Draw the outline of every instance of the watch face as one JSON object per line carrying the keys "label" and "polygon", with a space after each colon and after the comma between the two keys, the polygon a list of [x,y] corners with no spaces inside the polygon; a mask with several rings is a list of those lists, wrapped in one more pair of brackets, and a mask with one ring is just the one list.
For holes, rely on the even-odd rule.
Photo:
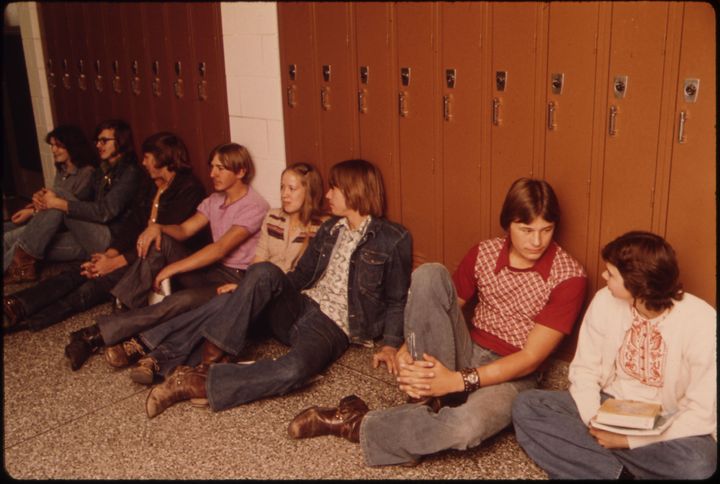
{"label": "watch face", "polygon": [[478,382],[479,378],[477,373],[476,371],[472,371],[468,376],[468,381],[473,384],[479,383]]}

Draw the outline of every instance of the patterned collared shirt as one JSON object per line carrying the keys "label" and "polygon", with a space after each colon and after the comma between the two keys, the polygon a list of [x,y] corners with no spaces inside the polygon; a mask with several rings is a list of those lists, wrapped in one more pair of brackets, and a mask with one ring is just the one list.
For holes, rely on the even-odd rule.
{"label": "patterned collared shirt", "polygon": [[332,227],[331,232],[340,231],[325,272],[314,286],[302,292],[318,303],[322,312],[331,319],[349,336],[348,301],[348,280],[351,256],[364,236],[372,216],[368,216],[356,230],[352,230],[346,218],[341,219]]}

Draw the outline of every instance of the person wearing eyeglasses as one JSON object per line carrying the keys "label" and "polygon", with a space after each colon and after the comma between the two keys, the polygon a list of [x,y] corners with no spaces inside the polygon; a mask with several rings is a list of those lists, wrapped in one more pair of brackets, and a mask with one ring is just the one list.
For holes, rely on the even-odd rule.
{"label": "person wearing eyeglasses", "polygon": [[[148,174],[140,177],[140,185],[131,206],[131,212],[121,232],[114,236],[109,248],[103,253],[92,254],[90,259],[70,269],[44,280],[33,286],[3,297],[4,331],[8,333],[23,330],[38,331],[111,299],[110,291],[125,273],[129,265],[137,259],[136,242],[139,235],[151,223],[180,223],[195,213],[197,206],[206,196],[205,188],[193,173],[186,146],[182,139],[170,132],[160,132],[150,136],[142,142],[143,165]],[[183,243],[191,250],[196,250],[207,244],[210,238],[208,231],[202,231]]]}
{"label": "person wearing eyeglasses", "polygon": [[[86,200],[92,196],[92,181],[96,163],[95,154],[86,136],[79,127],[71,125],[60,125],[48,133],[45,138],[46,143],[50,146],[56,170],[53,186],[54,191],[61,194],[69,199]],[[4,252],[3,271],[8,269],[15,251],[15,243],[24,231],[25,226],[37,212],[35,205],[31,203],[13,214],[10,221],[5,223],[3,229]],[[44,187],[33,195],[38,198],[44,192]]]}
{"label": "person wearing eyeglasses", "polygon": [[14,254],[4,278],[5,284],[37,281],[37,262],[41,260],[64,261],[85,260],[95,253],[102,253],[108,248],[113,236],[120,233],[128,215],[131,202],[135,195],[141,173],[137,161],[131,128],[127,123],[121,120],[109,120],[100,123],[96,129],[96,146],[100,160],[100,168],[95,172],[92,185],[93,195],[89,200],[74,200],[66,194],[47,189],[33,196],[33,204],[38,212],[28,224],[16,243]]}

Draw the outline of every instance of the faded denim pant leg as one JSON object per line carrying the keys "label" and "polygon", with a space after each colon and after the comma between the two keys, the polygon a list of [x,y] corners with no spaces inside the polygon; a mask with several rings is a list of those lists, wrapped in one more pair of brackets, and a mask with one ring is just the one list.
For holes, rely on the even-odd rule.
{"label": "faded denim pant leg", "polygon": [[[429,454],[448,449],[464,450],[478,445],[511,424],[511,403],[519,392],[536,386],[538,378],[534,374],[514,381],[482,388],[468,396],[467,402],[457,407],[444,407],[436,414],[427,405],[407,404],[392,408],[368,412],[362,422],[360,429],[360,442],[367,464],[373,466],[407,463]],[[449,273],[441,264],[431,263],[421,266],[413,272],[405,313],[405,325],[406,341],[413,333],[418,354],[427,353],[437,358],[452,370],[469,366],[478,367],[501,357],[473,343],[457,302],[457,296]]]}
{"label": "faded denim pant leg", "polygon": [[5,272],[10,265],[14,254],[17,241],[25,229],[25,226],[21,225],[17,225],[11,222],[4,222],[3,227],[3,237],[4,247],[3,252],[4,256],[3,261],[3,272]]}
{"label": "faded denim pant leg", "polygon": [[638,479],[706,479],[715,472],[717,464],[717,444],[710,435],[674,439],[631,449],[604,449],[588,432],[588,428],[581,420],[574,400],[568,391],[535,390],[526,392],[517,397],[513,405],[513,419],[517,440],[528,455],[554,479],[617,479],[624,465]]}
{"label": "faded denim pant leg", "polygon": [[215,412],[265,397],[284,394],[302,386],[312,377],[324,369],[342,355],[349,345],[348,338],[336,324],[321,312],[317,304],[294,288],[285,274],[275,265],[265,262],[250,266],[243,281],[214,316],[214,322],[205,326],[202,332],[204,337],[227,352],[237,356],[244,347],[251,324],[263,324],[268,326],[279,341],[292,347],[288,353],[276,359],[263,359],[249,365],[225,364],[215,364],[210,367],[207,382],[207,394],[210,406]]}
{"label": "faded denim pant leg", "polygon": [[[65,261],[89,258],[92,253],[104,252],[109,246],[111,239],[111,234],[109,229],[106,225],[74,219],[66,216],[63,212],[55,209],[41,211],[34,215],[26,225],[22,233],[15,243],[34,258],[55,261]],[[68,230],[67,232],[61,232],[63,223]]]}

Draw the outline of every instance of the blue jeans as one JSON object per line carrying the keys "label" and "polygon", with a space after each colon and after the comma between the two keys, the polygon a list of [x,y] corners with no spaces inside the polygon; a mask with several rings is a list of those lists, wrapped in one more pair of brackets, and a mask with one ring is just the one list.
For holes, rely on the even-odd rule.
{"label": "blue jeans", "polygon": [[[108,248],[111,241],[111,233],[109,228],[103,224],[74,219],[55,209],[49,209],[38,212],[30,219],[15,243],[28,254],[37,259],[43,259],[55,261],[63,261],[87,259],[94,253],[104,252]],[[67,232],[61,232],[63,225],[67,228]]]}
{"label": "blue jeans", "polygon": [[[313,300],[302,294],[291,284],[285,273],[272,263],[264,262],[249,266],[242,284],[226,298],[215,298],[214,313],[208,315],[208,322],[200,332],[205,338],[228,353],[237,356],[245,346],[247,334],[252,325],[262,324],[282,343],[291,347],[288,353],[276,359],[262,359],[250,365],[226,364],[215,364],[210,367],[206,387],[210,408],[218,411],[266,397],[285,394],[300,387],[340,357],[349,346],[349,340],[343,331],[328,317],[320,311],[319,307]],[[216,302],[223,299],[223,304]]]}
{"label": "blue jeans", "polygon": [[3,239],[4,245],[3,252],[4,256],[3,261],[3,272],[5,272],[9,266],[12,260],[14,254],[17,241],[25,229],[25,225],[17,225],[10,221],[3,223]]}
{"label": "blue jeans", "polygon": [[[474,447],[511,424],[511,405],[518,392],[537,386],[537,376],[532,374],[523,378],[500,384],[484,387],[470,394],[464,404],[454,407],[445,406],[436,414],[427,405],[407,404],[392,408],[368,412],[362,422],[360,429],[360,442],[367,464],[373,466],[407,463],[445,449],[463,450]],[[500,355],[473,343],[463,316],[457,303],[457,296],[450,275],[442,264],[428,263],[414,270],[404,317],[406,343],[414,333],[416,359],[424,352],[437,357],[448,369],[455,370],[466,367],[478,367],[498,359]]]}
{"label": "blue jeans", "polygon": [[[599,445],[579,416],[575,402],[568,391],[535,390],[520,394],[513,404],[513,419],[517,440],[530,457],[554,479],[617,479],[624,465],[638,479],[706,479],[715,472],[717,464],[717,443],[710,435],[698,436],[668,440],[632,449],[607,449]],[[609,396],[603,394],[603,400]]]}

